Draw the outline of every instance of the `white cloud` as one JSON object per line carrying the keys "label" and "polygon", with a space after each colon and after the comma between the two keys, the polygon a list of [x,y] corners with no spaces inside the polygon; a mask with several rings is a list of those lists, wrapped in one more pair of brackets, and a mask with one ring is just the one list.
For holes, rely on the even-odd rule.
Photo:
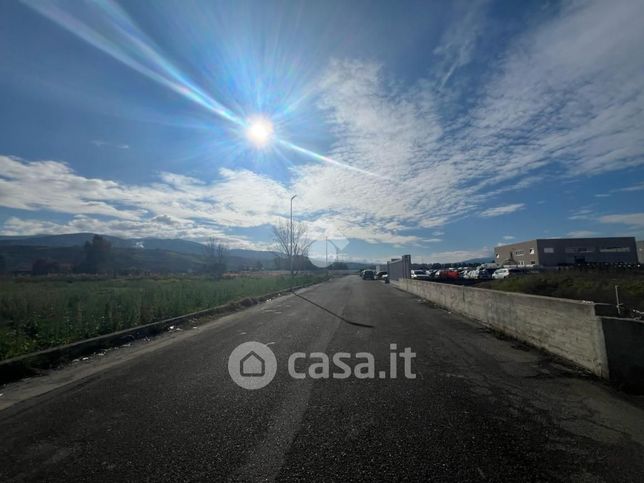
{"label": "white cloud", "polygon": [[594,231],[586,230],[579,230],[575,231],[567,232],[566,237],[575,238],[584,238],[595,237],[599,235],[599,233]]}
{"label": "white cloud", "polygon": [[161,173],[159,182],[146,185],[132,185],[99,178],[86,178],[76,173],[65,163],[50,161],[29,162],[6,156],[0,156],[0,206],[33,211],[45,210],[76,215],[99,215],[134,221],[162,215],[185,221],[199,219],[225,226],[259,226],[268,222],[271,218],[285,213],[287,209],[284,200],[287,194],[284,187],[271,179],[245,170],[233,171],[224,169],[220,171],[221,179],[209,184],[193,178],[170,173]]}
{"label": "white cloud", "polygon": [[65,213],[101,215],[133,220],[137,219],[145,213],[142,209],[118,208],[106,201],[118,201],[124,198],[124,189],[113,181],[81,177],[65,164],[53,161],[24,162],[16,158],[0,156],[0,206],[28,210],[49,210]]}
{"label": "white cloud", "polygon": [[150,220],[150,222],[155,223],[172,226],[175,226],[181,223],[177,220],[167,215],[158,215]]}
{"label": "white cloud", "polygon": [[515,238],[515,236],[508,235],[504,235],[503,238],[505,240],[514,240]]}
{"label": "white cloud", "polygon": [[511,204],[489,208],[480,213],[480,217],[494,217],[508,214],[513,213],[524,208],[525,205],[522,203],[514,203],[516,204]]}
{"label": "white cloud", "polygon": [[585,209],[580,209],[573,212],[572,213],[568,218],[568,219],[573,220],[590,220],[597,217],[591,209],[583,208]]}
{"label": "white cloud", "polygon": [[644,182],[638,184],[622,188],[617,191],[628,192],[639,191],[644,190]]}
{"label": "white cloud", "polygon": [[106,141],[98,140],[92,140],[91,143],[95,145],[95,146],[99,148],[106,147],[111,147],[113,148],[126,150],[130,148],[131,147],[127,144],[119,143],[111,143]]}
{"label": "white cloud", "polygon": [[433,253],[425,258],[432,261],[432,263],[445,263],[460,262],[472,259],[489,257],[491,261],[493,257],[492,250],[487,247],[474,250],[461,250],[437,252]]}
{"label": "white cloud", "polygon": [[599,218],[599,222],[607,224],[624,224],[629,226],[635,229],[644,228],[644,213],[631,213],[629,214],[616,214],[601,216]]}
{"label": "white cloud", "polygon": [[442,36],[439,46],[434,49],[433,53],[441,59],[440,65],[437,66],[438,87],[441,91],[455,72],[460,68],[468,64],[472,60],[477,42],[485,27],[485,18],[483,14],[488,1],[467,1],[469,2],[453,3],[462,10],[458,23],[454,26],[450,25]]}
{"label": "white cloud", "polygon": [[[634,0],[614,3],[600,1],[569,4],[560,15],[514,42],[495,78],[488,86],[473,117],[478,119],[476,133],[490,141],[499,141],[503,147],[499,150],[493,142],[486,143],[485,153],[498,151],[511,156],[505,169],[509,176],[548,164],[558,163],[570,173],[588,175],[640,165],[644,162],[644,141],[642,137],[644,98],[642,79],[644,59],[641,55],[641,46],[644,42],[644,30],[640,27],[644,12],[644,3]],[[503,139],[511,140],[510,147]],[[516,145],[516,138],[523,140]]]}

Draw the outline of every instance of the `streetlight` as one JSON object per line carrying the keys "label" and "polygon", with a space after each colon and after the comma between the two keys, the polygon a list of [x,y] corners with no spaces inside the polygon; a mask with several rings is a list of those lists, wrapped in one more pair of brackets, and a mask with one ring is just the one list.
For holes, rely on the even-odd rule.
{"label": "streetlight", "polygon": [[328,271],[328,236],[325,236],[325,267]]}
{"label": "streetlight", "polygon": [[293,195],[290,199],[290,265],[291,281],[291,285],[292,285],[294,273],[293,272],[293,259],[294,255],[293,250],[294,239],[293,222],[293,200],[298,195]]}

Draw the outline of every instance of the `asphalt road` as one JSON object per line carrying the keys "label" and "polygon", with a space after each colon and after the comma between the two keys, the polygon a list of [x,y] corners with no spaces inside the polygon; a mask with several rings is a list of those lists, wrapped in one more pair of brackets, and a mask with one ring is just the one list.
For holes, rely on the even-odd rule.
{"label": "asphalt road", "polygon": [[[644,471],[644,416],[642,401],[619,394],[602,383],[511,340],[502,339],[471,322],[430,305],[383,283],[350,276],[309,288],[179,334],[171,334],[167,340],[133,348],[129,356],[110,365],[89,361],[84,377],[0,411],[0,481],[43,480],[244,480],[332,480],[585,481],[640,481]],[[373,353],[377,368],[388,368],[391,343],[417,353],[411,367],[416,379],[405,379],[400,362],[397,379],[292,379],[287,372],[287,359],[292,352]],[[248,340],[269,344],[279,362],[274,380],[264,388],[251,392],[235,385],[228,374],[228,356],[237,345]],[[5,397],[15,397],[25,386],[3,387]],[[27,384],[46,384],[47,375]]]}

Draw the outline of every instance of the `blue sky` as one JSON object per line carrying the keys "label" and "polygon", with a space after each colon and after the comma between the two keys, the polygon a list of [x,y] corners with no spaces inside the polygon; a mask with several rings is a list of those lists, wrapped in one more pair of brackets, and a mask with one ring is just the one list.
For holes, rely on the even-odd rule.
{"label": "blue sky", "polygon": [[[202,240],[213,235],[236,247],[271,248],[270,225],[288,214],[290,196],[295,193],[295,217],[307,224],[313,240],[329,238],[345,248],[344,259],[379,261],[408,252],[423,261],[452,261],[489,255],[496,244],[538,237],[631,235],[644,239],[644,35],[644,3],[639,1],[597,2],[332,2],[241,2],[151,1],[0,2],[0,234],[11,235],[89,231],[129,237],[156,236]],[[259,150],[245,136],[248,119],[258,115],[271,120],[276,134],[269,145]]]}

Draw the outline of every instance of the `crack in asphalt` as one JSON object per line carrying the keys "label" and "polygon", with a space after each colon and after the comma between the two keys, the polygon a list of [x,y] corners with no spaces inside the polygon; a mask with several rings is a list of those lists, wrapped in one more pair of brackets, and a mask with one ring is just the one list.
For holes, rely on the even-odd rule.
{"label": "crack in asphalt", "polygon": [[352,321],[338,314],[337,314],[321,305],[297,293],[293,292],[294,295],[319,308],[348,324],[360,327],[369,328],[374,328],[375,326],[367,324]]}

